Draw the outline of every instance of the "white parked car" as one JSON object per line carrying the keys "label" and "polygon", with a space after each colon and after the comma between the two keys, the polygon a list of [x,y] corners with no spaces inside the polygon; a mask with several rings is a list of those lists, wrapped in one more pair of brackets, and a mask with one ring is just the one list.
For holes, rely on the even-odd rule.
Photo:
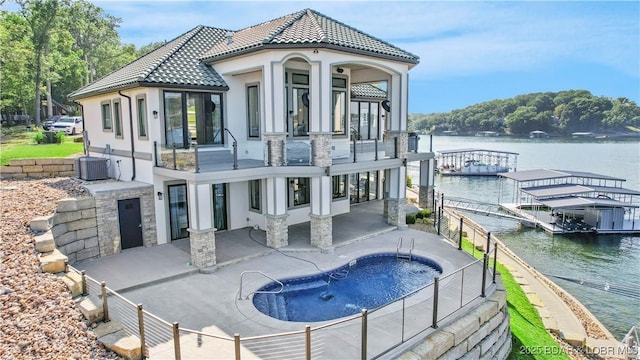
{"label": "white parked car", "polygon": [[67,134],[74,135],[83,131],[83,126],[82,117],[60,117],[51,127],[51,131],[57,132],[59,131],[63,131]]}

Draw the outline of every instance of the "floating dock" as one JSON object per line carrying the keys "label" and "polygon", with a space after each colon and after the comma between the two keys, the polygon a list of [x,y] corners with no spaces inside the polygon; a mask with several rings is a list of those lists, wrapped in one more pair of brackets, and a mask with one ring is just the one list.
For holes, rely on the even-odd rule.
{"label": "floating dock", "polygon": [[518,153],[512,152],[473,148],[458,149],[438,151],[436,158],[436,169],[439,174],[454,176],[495,176],[499,173],[512,171],[516,171]]}
{"label": "floating dock", "polygon": [[[510,173],[499,173],[499,177],[513,181],[514,185],[513,198],[511,202],[501,202],[500,207],[505,211],[516,216],[528,219],[544,230],[553,234],[593,233],[598,234],[640,234],[640,191],[623,188],[622,184],[626,179],[579,171],[537,169]],[[501,182],[501,195],[503,191]]]}

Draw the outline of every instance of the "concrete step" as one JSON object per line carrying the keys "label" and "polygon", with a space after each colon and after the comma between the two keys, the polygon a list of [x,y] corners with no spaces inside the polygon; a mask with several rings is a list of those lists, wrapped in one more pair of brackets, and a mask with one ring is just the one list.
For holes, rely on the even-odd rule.
{"label": "concrete step", "polygon": [[46,232],[40,235],[35,236],[35,249],[39,252],[44,253],[51,252],[56,249],[56,246],[53,235],[51,231],[47,230]]}
{"label": "concrete step", "polygon": [[97,327],[93,330],[99,342],[100,342],[107,348],[113,351],[127,360],[137,360],[142,358],[141,344],[139,337],[133,335],[129,335],[122,324],[115,320],[112,320],[106,323],[99,323]]}
{"label": "concrete step", "polygon": [[89,295],[78,299],[76,305],[86,319],[91,323],[102,321],[104,318],[104,314],[102,305],[102,301],[98,297],[93,295]]}
{"label": "concrete step", "polygon": [[32,219],[30,223],[30,227],[32,231],[37,232],[44,232],[50,230],[50,229],[52,225],[52,221],[53,215],[49,215],[47,216],[39,216]]}
{"label": "concrete step", "polygon": [[66,285],[71,293],[72,299],[82,294],[82,275],[74,271],[70,271],[59,276]]}
{"label": "concrete step", "polygon": [[42,253],[38,256],[40,264],[40,268],[43,272],[54,273],[65,272],[68,258],[58,250],[54,249],[53,251],[46,253]]}

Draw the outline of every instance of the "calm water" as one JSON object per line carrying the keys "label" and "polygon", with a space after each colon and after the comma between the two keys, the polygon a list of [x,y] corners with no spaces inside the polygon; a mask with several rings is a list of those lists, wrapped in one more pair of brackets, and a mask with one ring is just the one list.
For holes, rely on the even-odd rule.
{"label": "calm water", "polygon": [[[628,287],[640,288],[640,237],[615,235],[602,236],[584,235],[568,237],[556,235],[552,236],[541,230],[529,229],[519,230],[516,223],[479,216],[471,216],[495,234],[511,249],[526,261],[544,274],[557,275],[601,283],[618,284]],[[623,187],[640,191],[640,143],[636,141],[588,141],[491,138],[433,136],[433,151],[473,147],[518,152],[518,171],[542,168],[593,172],[627,179]],[[550,278],[577,298],[620,340],[633,325],[640,326],[640,305],[637,300],[563,280]],[[500,191],[499,181],[494,178],[473,178],[436,176],[436,190],[450,196],[462,197],[482,201],[497,203]],[[428,151],[428,136],[422,136],[421,150]],[[409,167],[409,173],[417,180],[417,169]]]}

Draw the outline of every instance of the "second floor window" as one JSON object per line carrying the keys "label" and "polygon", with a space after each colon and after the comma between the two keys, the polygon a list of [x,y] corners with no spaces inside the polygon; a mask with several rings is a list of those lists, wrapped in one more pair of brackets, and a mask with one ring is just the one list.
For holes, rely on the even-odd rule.
{"label": "second floor window", "polygon": [[137,97],[136,100],[137,111],[138,133],[139,138],[147,138],[147,121],[146,97]]}
{"label": "second floor window", "polygon": [[346,120],[347,102],[346,97],[347,79],[343,78],[335,77],[332,80],[332,133],[335,135],[346,135]]}
{"label": "second floor window", "polygon": [[286,84],[288,117],[287,122],[287,130],[289,135],[296,137],[308,136],[310,126],[309,111],[309,75],[301,72],[288,72],[286,74]]}
{"label": "second floor window", "polygon": [[164,91],[164,97],[165,117],[164,121],[165,139],[165,145],[186,148],[195,143],[201,145],[224,144],[224,125],[222,115],[222,95],[216,93],[182,92]]}
{"label": "second floor window", "polygon": [[112,131],[111,109],[111,103],[107,101],[108,102],[103,102],[101,105],[101,109],[102,127],[104,131]]}
{"label": "second floor window", "polygon": [[260,120],[259,97],[259,90],[258,85],[248,85],[247,88],[247,107],[248,129],[248,138],[256,138],[260,137]]}

